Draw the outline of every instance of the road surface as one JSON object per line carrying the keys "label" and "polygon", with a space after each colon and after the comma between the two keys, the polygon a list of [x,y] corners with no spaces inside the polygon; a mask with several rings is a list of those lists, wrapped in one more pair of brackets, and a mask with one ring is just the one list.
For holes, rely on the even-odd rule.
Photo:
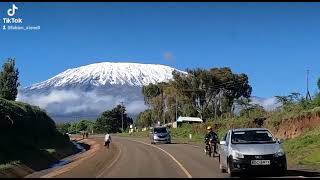
{"label": "road surface", "polygon": [[[61,177],[66,178],[87,177],[91,178],[104,177],[117,177],[148,178],[164,178],[168,177],[179,178],[193,178],[191,177],[210,178],[214,177],[221,178],[229,177],[226,173],[220,173],[219,166],[218,157],[215,158],[206,156],[202,147],[186,144],[173,143],[171,144],[163,144],[151,145],[148,139],[144,139],[140,138],[136,139],[132,138],[114,137],[109,150],[103,146],[103,137],[90,137],[100,145],[96,152],[91,154],[88,158],[80,162],[71,168],[62,168],[56,172],[51,172],[51,175],[46,177]],[[319,173],[302,171],[294,170],[296,171],[291,170],[288,177],[319,176]]]}

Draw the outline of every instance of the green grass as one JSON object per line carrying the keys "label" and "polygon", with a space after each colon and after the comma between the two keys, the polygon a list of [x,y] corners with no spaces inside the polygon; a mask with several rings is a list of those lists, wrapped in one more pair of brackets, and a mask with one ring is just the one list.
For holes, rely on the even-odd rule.
{"label": "green grass", "polygon": [[139,132],[134,132],[130,134],[128,133],[119,133],[115,134],[118,136],[125,137],[148,137],[149,131],[142,131],[144,132],[141,131]]}
{"label": "green grass", "polygon": [[320,167],[320,149],[316,149],[318,150],[314,150],[314,152],[310,154],[310,155],[303,159],[302,163],[306,164],[307,165],[311,165]]}
{"label": "green grass", "polygon": [[12,161],[7,163],[1,164],[0,165],[0,171],[3,170],[5,170],[11,168],[20,163],[19,161]]}
{"label": "green grass", "polygon": [[288,162],[292,163],[293,164],[310,166],[319,168],[320,166],[320,128],[317,128],[312,130],[305,133],[305,134],[295,138],[287,140],[284,144],[284,148],[287,154],[288,158]]}

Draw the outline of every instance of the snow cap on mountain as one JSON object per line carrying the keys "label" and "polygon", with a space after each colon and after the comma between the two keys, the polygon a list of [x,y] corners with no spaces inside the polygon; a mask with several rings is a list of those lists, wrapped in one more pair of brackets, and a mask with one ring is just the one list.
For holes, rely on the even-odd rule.
{"label": "snow cap on mountain", "polygon": [[94,86],[113,85],[125,85],[142,87],[143,85],[147,85],[151,83],[165,82],[172,79],[172,72],[176,70],[182,73],[186,73],[168,66],[155,64],[149,64],[114,62],[100,62],[102,63],[97,63],[83,66],[76,68],[69,69],[47,80],[33,85],[27,88],[31,90],[34,89],[39,89],[47,87],[61,87],[73,84],[80,84],[89,83]]}

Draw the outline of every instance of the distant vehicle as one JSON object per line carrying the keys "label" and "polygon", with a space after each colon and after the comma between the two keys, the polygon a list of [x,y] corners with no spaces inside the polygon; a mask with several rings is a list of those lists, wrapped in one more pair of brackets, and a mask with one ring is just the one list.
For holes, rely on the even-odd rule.
{"label": "distant vehicle", "polygon": [[150,133],[151,144],[155,144],[159,142],[170,143],[171,143],[171,136],[169,130],[168,131],[167,127],[159,126],[157,126],[153,128]]}
{"label": "distant vehicle", "polygon": [[79,132],[74,131],[72,132],[70,132],[64,133],[70,136],[71,135],[75,135]]}
{"label": "distant vehicle", "polygon": [[276,139],[268,129],[262,128],[246,128],[244,129],[233,129],[228,131],[225,135],[222,141],[220,141],[219,151],[220,156],[219,158],[220,170],[223,172],[227,171],[230,176],[235,176],[235,173],[246,171],[263,169],[264,170],[271,169],[280,174],[285,174],[287,170],[287,162],[285,153],[282,147],[282,140]]}

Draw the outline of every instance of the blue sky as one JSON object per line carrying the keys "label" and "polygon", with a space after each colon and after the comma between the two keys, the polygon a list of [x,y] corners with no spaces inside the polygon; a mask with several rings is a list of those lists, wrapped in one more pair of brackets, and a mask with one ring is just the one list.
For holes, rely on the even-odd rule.
{"label": "blue sky", "polygon": [[[268,97],[275,95],[285,95],[291,92],[299,92],[305,94],[306,69],[310,69],[310,85],[311,93],[317,91],[316,82],[320,74],[320,3],[314,3],[103,3],[15,3],[18,7],[15,18],[23,18],[23,25],[41,25],[41,31],[0,31],[0,64],[8,57],[15,57],[21,75],[20,80],[23,87],[47,79],[67,69],[97,62],[106,61],[118,61],[148,63],[165,64],[182,70],[199,67],[205,68],[229,66],[235,73],[246,73],[253,88],[253,96]],[[1,28],[3,24],[2,18],[7,17],[7,9],[11,7],[12,3],[1,1],[0,6]],[[167,60],[164,55],[171,55],[173,59]]]}

